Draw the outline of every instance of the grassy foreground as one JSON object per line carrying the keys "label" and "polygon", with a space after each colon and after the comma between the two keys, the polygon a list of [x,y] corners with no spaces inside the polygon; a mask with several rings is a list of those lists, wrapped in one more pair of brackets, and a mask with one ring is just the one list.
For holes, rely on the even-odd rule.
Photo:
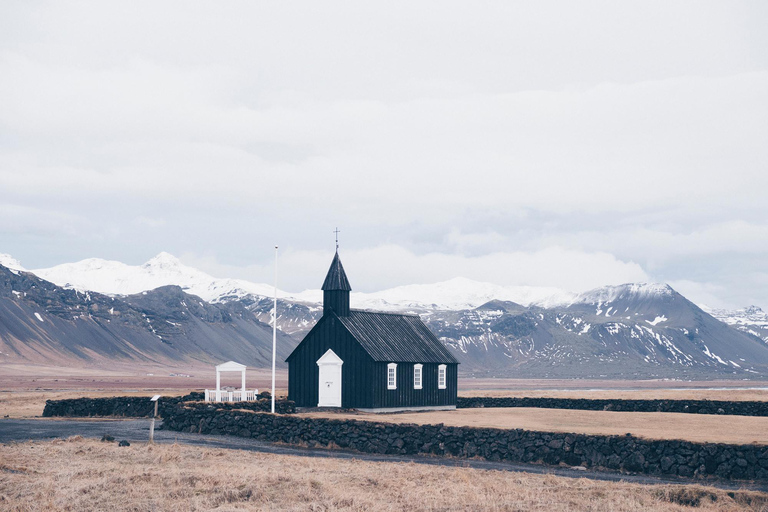
{"label": "grassy foreground", "polygon": [[689,511],[693,509],[712,511],[768,511],[768,494],[747,491],[729,492],[698,486],[647,486],[495,471],[425,466],[410,464],[318,459],[176,445],[135,445],[121,448],[116,444],[83,439],[78,436],[67,440],[0,445],[0,510],[19,511],[65,510],[155,511],[161,510],[406,510],[621,511]]}

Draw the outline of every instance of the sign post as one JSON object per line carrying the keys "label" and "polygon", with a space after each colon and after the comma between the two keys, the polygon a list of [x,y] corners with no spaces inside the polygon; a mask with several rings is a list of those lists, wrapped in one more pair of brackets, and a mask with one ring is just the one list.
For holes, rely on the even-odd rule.
{"label": "sign post", "polygon": [[158,405],[159,399],[162,395],[156,395],[151,398],[152,403],[154,401],[154,413],[151,422],[150,428],[149,443],[152,444],[154,443],[154,437],[155,419],[158,413]]}

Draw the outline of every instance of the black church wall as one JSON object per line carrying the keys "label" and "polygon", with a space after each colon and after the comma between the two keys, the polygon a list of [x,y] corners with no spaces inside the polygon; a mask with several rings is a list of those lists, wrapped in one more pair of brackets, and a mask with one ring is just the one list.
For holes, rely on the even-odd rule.
{"label": "black church wall", "polygon": [[396,379],[396,390],[388,389],[387,383],[389,362],[378,362],[374,364],[375,374],[372,385],[374,389],[373,408],[382,408],[412,407],[429,406],[447,406],[456,405],[457,399],[457,364],[446,364],[446,389],[439,389],[438,382],[438,363],[423,363],[422,374],[422,389],[414,389],[414,363],[397,362]]}
{"label": "black church wall", "polygon": [[324,297],[323,301],[324,315],[328,314],[332,311],[341,316],[348,316],[350,312],[350,295],[348,291],[340,290],[326,290],[322,293]]}
{"label": "black church wall", "polygon": [[371,383],[374,373],[373,360],[334,316],[324,316],[305,338],[290,357],[289,364],[289,398],[299,407],[317,407],[319,392],[319,369],[316,363],[329,348],[342,359],[342,408],[369,408],[373,406],[373,387]]}

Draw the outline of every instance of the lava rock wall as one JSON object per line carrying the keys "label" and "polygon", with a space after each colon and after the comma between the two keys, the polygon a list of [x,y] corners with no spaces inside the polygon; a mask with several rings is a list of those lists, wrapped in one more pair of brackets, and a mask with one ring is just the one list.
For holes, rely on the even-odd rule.
{"label": "lava rock wall", "polygon": [[486,407],[497,408],[520,407],[588,410],[636,412],[660,412],[756,416],[768,416],[768,402],[752,401],[673,400],[602,399],[538,398],[534,397],[458,397],[457,408],[465,408]]}
{"label": "lava rock wall", "polygon": [[367,453],[396,454],[428,454],[458,457],[480,457],[487,460],[601,468],[653,475],[675,475],[683,477],[759,480],[768,480],[768,445],[735,445],[664,440],[647,440],[629,436],[603,436],[504,429],[456,427],[437,425],[394,424],[352,420],[341,420],[218,410],[214,408],[189,408],[178,406],[164,418],[163,429],[217,435],[226,434],[266,441],[311,446],[340,447]]}
{"label": "lava rock wall", "polygon": [[[47,400],[43,413],[43,417],[80,417],[103,416],[134,417],[151,417],[154,411],[154,404],[149,397],[109,397],[107,398],[84,398],[60,400]],[[202,402],[205,394],[198,392],[193,392],[187,395],[179,397],[161,397],[158,409],[158,415],[163,418],[178,404],[184,403],[191,407],[212,407],[212,403]],[[215,408],[226,410],[241,409],[266,412],[271,411],[271,399],[268,393],[261,393],[258,401],[225,403],[216,403]],[[293,402],[286,400],[276,400],[275,411],[282,414],[290,414],[296,411]]]}

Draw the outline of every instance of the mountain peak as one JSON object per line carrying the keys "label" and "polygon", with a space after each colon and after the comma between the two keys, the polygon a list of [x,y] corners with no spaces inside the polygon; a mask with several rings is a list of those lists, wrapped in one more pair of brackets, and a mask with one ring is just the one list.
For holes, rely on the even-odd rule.
{"label": "mountain peak", "polygon": [[16,271],[26,271],[26,269],[22,266],[20,262],[8,254],[0,253],[0,265],[1,265],[11,270]]}
{"label": "mountain peak", "polygon": [[648,298],[673,295],[674,291],[668,284],[662,283],[626,283],[619,285],[609,285],[582,293],[574,301],[574,303],[602,303],[606,304],[624,298]]}
{"label": "mountain peak", "polygon": [[144,263],[143,267],[159,267],[163,268],[172,267],[177,267],[182,265],[181,261],[177,258],[169,253],[165,252],[161,252],[151,259]]}

